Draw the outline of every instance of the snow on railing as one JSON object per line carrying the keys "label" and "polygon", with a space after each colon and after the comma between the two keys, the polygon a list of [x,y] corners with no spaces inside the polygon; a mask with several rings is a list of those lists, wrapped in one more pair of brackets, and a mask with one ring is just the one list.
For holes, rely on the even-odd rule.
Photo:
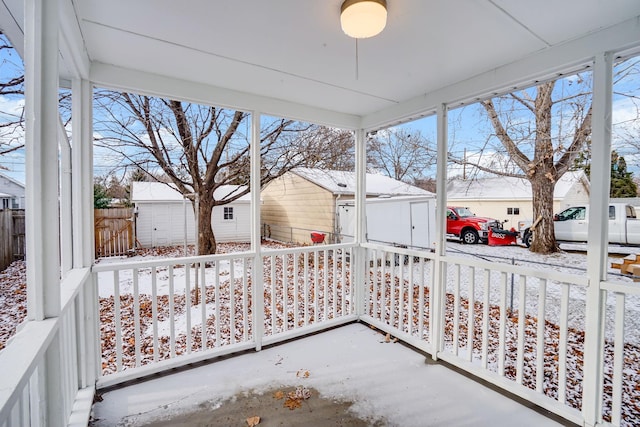
{"label": "snow on railing", "polygon": [[0,389],[0,426],[40,425],[43,419],[50,425],[86,425],[95,389],[91,372],[94,368],[91,349],[93,345],[92,338],[94,324],[91,318],[93,299],[89,269],[76,269],[70,271],[61,283],[62,302],[60,316],[39,321],[26,321],[0,354],[2,385]]}
{"label": "snow on railing", "polygon": [[[98,384],[103,387],[140,376],[196,361],[284,340],[299,335],[354,320],[350,283],[351,268],[346,251],[352,245],[325,245],[308,247],[266,250],[262,251],[261,280],[254,276],[256,254],[245,252],[218,255],[118,263],[101,263],[94,266],[100,297],[100,324],[102,348],[102,378]],[[254,322],[260,322],[264,327],[254,329]],[[255,292],[262,292],[263,298],[256,298]],[[258,308],[259,301],[263,301],[263,306]]]}

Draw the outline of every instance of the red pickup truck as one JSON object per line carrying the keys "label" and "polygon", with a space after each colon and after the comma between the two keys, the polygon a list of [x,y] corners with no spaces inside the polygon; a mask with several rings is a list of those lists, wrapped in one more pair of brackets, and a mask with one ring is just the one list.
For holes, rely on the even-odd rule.
{"label": "red pickup truck", "polygon": [[477,216],[465,207],[459,207],[447,206],[447,235],[452,235],[457,237],[465,244],[487,243],[490,228],[498,229],[502,229],[502,223],[496,219]]}

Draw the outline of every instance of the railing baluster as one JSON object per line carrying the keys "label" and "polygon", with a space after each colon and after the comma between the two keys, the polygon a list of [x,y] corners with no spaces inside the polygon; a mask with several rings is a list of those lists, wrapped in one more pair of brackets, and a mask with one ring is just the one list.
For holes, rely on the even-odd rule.
{"label": "railing baluster", "polygon": [[288,320],[288,302],[289,292],[288,269],[288,258],[286,254],[281,256],[282,270],[282,287],[281,285],[282,293],[282,319],[283,325],[281,330],[286,331],[289,329]]}
{"label": "railing baluster", "polygon": [[467,331],[468,329],[467,338],[467,348],[468,350],[467,361],[471,362],[473,360],[474,344],[475,322],[475,280],[476,282],[475,273],[475,267],[469,267],[469,271],[470,279],[469,277],[468,298],[468,308]]}
{"label": "railing baluster", "polygon": [[153,358],[154,362],[157,362],[159,358],[158,326],[158,309],[157,286],[157,270],[155,266],[151,268],[151,277],[152,299],[152,320],[153,342]]}
{"label": "railing baluster", "polygon": [[518,340],[517,348],[516,375],[516,381],[519,385],[523,383],[524,371],[524,360],[526,324],[527,319],[526,316],[526,310],[527,306],[526,301],[526,285],[527,277],[520,275],[518,283],[519,299],[518,332],[517,336]]}
{"label": "railing baluster", "polygon": [[310,305],[309,296],[309,271],[308,266],[309,256],[309,252],[304,252],[303,258],[304,266],[303,278],[304,288],[304,324],[306,327],[309,323],[309,303]]}
{"label": "railing baluster", "polygon": [[230,306],[229,313],[230,318],[229,322],[230,326],[230,339],[229,343],[233,345],[236,341],[236,318],[236,310],[235,287],[235,259],[229,259],[229,302]]}
{"label": "railing baluster", "polygon": [[418,285],[418,289],[419,293],[418,298],[418,314],[419,318],[418,323],[418,335],[420,340],[424,340],[424,325],[425,321],[424,317],[425,313],[425,266],[424,258],[420,258],[420,277]]}
{"label": "railing baluster", "polygon": [[501,377],[505,375],[505,365],[506,343],[506,332],[507,310],[506,304],[507,300],[507,272],[500,272],[500,317],[499,336],[498,359],[498,373]]}
{"label": "railing baluster", "polygon": [[615,303],[614,346],[613,374],[612,389],[612,403],[611,420],[613,425],[620,426],[622,422],[623,377],[625,348],[624,347],[625,323],[625,293],[615,293]]}
{"label": "railing baluster", "polygon": [[342,249],[340,252],[341,260],[341,293],[340,291],[341,297],[341,313],[343,316],[347,315],[346,310],[346,297],[347,293],[346,278],[346,267],[347,269],[346,260],[346,250]]}
{"label": "railing baluster", "polygon": [[398,312],[397,327],[400,331],[404,331],[404,298],[405,294],[404,289],[405,282],[404,277],[404,257],[400,254],[396,254],[393,258],[397,257],[398,261],[397,275],[398,281]]}
{"label": "railing baluster", "polygon": [[270,264],[271,295],[271,323],[272,327],[271,334],[274,335],[277,333],[277,316],[276,312],[277,308],[276,301],[276,266],[277,262],[276,257],[272,255],[268,257]]}
{"label": "railing baluster", "polygon": [[490,271],[484,268],[484,289],[483,302],[482,345],[482,368],[487,370],[488,364],[488,351],[489,333],[489,329],[490,297]]}
{"label": "railing baluster", "polygon": [[318,267],[319,260],[318,251],[314,249],[314,324],[318,324],[320,321],[318,312],[319,310],[319,304],[318,300],[319,296],[319,292],[318,285],[319,287],[318,272],[319,268]]}
{"label": "railing baluster", "polygon": [[414,280],[414,257],[410,255],[408,262],[409,273],[408,284],[408,303],[407,307],[408,313],[408,325],[407,332],[409,335],[413,335],[414,329],[414,291],[415,287]]}
{"label": "railing baluster", "polygon": [[201,316],[201,349],[205,351],[208,347],[207,343],[208,339],[207,332],[208,329],[207,324],[207,298],[206,289],[207,291],[206,282],[206,262],[196,264],[197,268],[199,268],[200,276],[200,294]]}
{"label": "railing baluster", "polygon": [[461,266],[458,264],[454,266],[453,282],[454,286],[453,293],[453,335],[452,339],[453,351],[457,357],[459,353],[459,326],[460,312],[460,284]]}
{"label": "railing baluster", "polygon": [[122,339],[122,331],[120,295],[119,270],[114,270],[114,318],[116,338],[115,337],[116,357],[116,369],[119,373],[122,369],[122,348],[123,344]]}
{"label": "railing baluster", "polygon": [[136,267],[132,270],[133,278],[133,286],[134,316],[134,334],[135,346],[134,350],[135,354],[135,366],[137,367],[141,366],[141,335],[140,312],[139,278],[138,275],[139,271]]}
{"label": "railing baluster", "polygon": [[536,390],[539,394],[544,392],[544,373],[545,341],[545,325],[546,299],[547,283],[546,279],[539,280],[538,299],[537,327],[536,340]]}
{"label": "railing baluster", "polygon": [[337,269],[337,263],[336,250],[331,251],[332,257],[331,255],[332,269],[332,278],[331,282],[332,286],[332,299],[333,297],[332,306],[332,317],[334,320],[337,316],[337,308],[338,304],[337,291],[338,278]]}
{"label": "railing baluster", "polygon": [[169,333],[170,353],[170,357],[173,358],[176,356],[176,342],[175,319],[175,286],[173,270],[173,265],[168,265],[168,282],[169,293],[168,297],[169,303]]}
{"label": "railing baluster", "polygon": [[221,308],[220,281],[220,261],[216,261],[214,269],[214,288],[215,310],[215,347],[217,348],[221,346],[221,328],[222,324],[221,315]]}
{"label": "railing baluster", "polygon": [[380,301],[381,312],[380,321],[385,322],[387,318],[386,311],[386,267],[387,255],[385,251],[380,251],[382,260],[380,268],[381,272],[380,290],[381,294]]}
{"label": "railing baluster", "polygon": [[293,254],[293,281],[292,279],[293,286],[293,290],[294,322],[294,329],[299,328],[299,299],[298,295],[299,291],[299,267],[298,263],[299,259],[299,254],[295,253],[297,254]]}
{"label": "railing baluster", "polygon": [[243,285],[243,341],[246,342],[249,340],[249,325],[250,321],[248,312],[249,306],[249,298],[248,275],[248,270],[247,266],[251,264],[250,263],[248,258],[242,258],[243,272],[243,277],[242,281]]}
{"label": "railing baluster", "polygon": [[[185,263],[184,267],[185,271],[185,275],[184,279],[185,287],[184,294],[185,292],[185,308],[186,328],[185,332],[186,338],[186,349],[185,353],[190,355],[192,347],[191,308],[192,303],[191,298],[191,267],[190,263]],[[173,273],[169,275],[173,278]]]}
{"label": "railing baluster", "polygon": [[323,274],[323,319],[324,321],[328,320],[328,312],[329,294],[328,290],[329,276],[329,268],[328,251],[323,249],[323,270],[322,268]]}
{"label": "railing baluster", "polygon": [[562,284],[560,315],[560,326],[559,346],[558,369],[558,401],[563,404],[566,402],[566,393],[567,365],[566,367],[567,359],[568,329],[568,319],[569,297],[570,287],[566,284]]}

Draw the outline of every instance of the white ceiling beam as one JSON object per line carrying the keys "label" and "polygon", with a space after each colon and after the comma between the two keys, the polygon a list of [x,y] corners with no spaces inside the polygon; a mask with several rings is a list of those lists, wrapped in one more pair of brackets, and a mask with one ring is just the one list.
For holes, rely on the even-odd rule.
{"label": "white ceiling beam", "polygon": [[86,51],[82,35],[80,30],[72,3],[68,0],[60,0],[59,11],[60,33],[60,43],[59,47],[61,56],[61,70],[62,77],[70,79],[87,79],[89,75],[90,65],[90,60]]}
{"label": "white ceiling beam", "polygon": [[361,120],[359,116],[341,113],[300,104],[288,102],[273,98],[254,95],[247,93],[168,77],[94,62],[91,67],[90,79],[96,86],[186,101],[196,103],[246,111],[258,111],[264,114],[346,129],[355,129],[359,127]]}
{"label": "white ceiling beam", "polygon": [[546,80],[576,71],[592,64],[595,55],[602,52],[620,52],[640,46],[640,15],[622,23],[602,30],[552,48],[546,49],[517,61],[480,74],[474,77],[435,91],[418,96],[406,101],[363,117],[362,127],[366,129],[378,129],[408,121],[423,115],[427,115],[434,111],[439,104],[444,103],[451,107],[474,102],[498,94],[533,85],[538,81]]}

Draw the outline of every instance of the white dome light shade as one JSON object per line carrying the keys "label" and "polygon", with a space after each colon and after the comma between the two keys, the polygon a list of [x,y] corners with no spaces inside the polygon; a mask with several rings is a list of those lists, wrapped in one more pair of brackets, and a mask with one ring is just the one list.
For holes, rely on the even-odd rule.
{"label": "white dome light shade", "polygon": [[341,10],[341,26],[343,31],[349,36],[355,38],[367,38],[372,37],[380,33],[386,26],[387,13],[385,0],[345,0],[342,5]]}

